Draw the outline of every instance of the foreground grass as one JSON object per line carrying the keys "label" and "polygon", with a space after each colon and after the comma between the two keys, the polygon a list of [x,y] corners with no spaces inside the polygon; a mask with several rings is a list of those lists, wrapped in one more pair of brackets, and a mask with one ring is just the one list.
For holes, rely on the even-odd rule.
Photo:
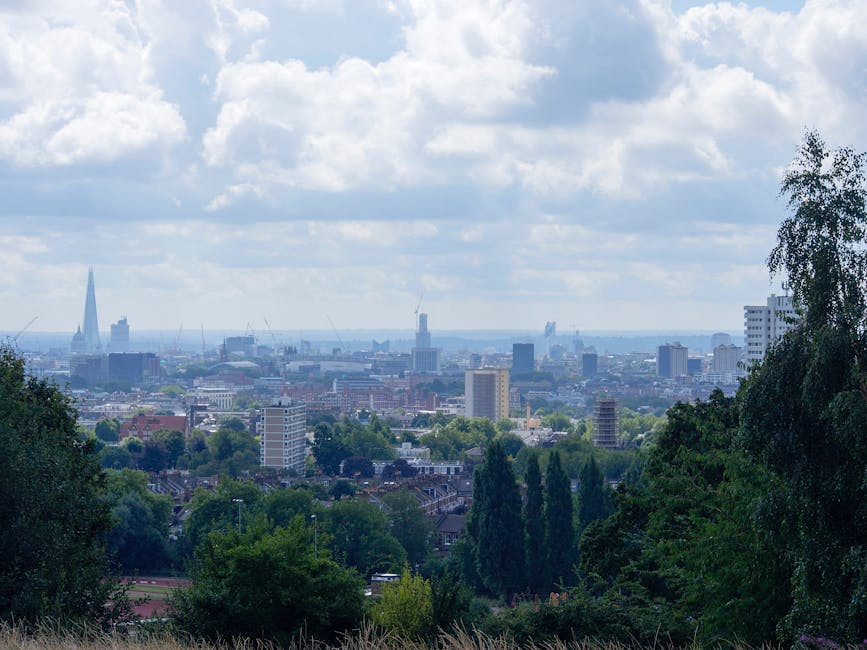
{"label": "foreground grass", "polygon": [[[403,640],[387,634],[383,634],[372,628],[366,628],[347,635],[337,642],[327,643],[302,636],[297,637],[286,647],[266,641],[245,639],[241,640],[227,640],[217,644],[176,638],[166,633],[141,634],[76,633],[46,628],[31,633],[5,624],[0,629],[0,650],[277,650],[283,648],[290,650],[633,650],[641,647],[662,650],[673,650],[673,646],[662,640],[650,645],[641,646],[616,642],[602,642],[591,639],[567,641],[551,641],[538,644],[521,644],[503,637],[495,638],[479,633],[441,634],[433,644]],[[726,644],[718,647],[730,650],[777,650],[777,646],[764,646],[760,649],[738,644]],[[684,650],[702,650],[701,645],[690,645]]]}

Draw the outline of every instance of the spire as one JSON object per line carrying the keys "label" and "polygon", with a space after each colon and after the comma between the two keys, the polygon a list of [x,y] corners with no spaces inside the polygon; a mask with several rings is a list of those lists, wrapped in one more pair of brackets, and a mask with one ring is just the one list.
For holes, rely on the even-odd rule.
{"label": "spire", "polygon": [[101,351],[95,294],[93,274],[93,267],[89,268],[84,317],[84,327],[83,331],[85,342],[85,352],[90,353]]}

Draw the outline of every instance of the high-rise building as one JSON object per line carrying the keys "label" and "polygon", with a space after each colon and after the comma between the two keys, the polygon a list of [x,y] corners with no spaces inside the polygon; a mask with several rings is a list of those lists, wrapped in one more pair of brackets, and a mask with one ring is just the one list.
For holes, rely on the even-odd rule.
{"label": "high-rise building", "polygon": [[89,268],[85,306],[83,333],[86,353],[95,353],[101,351],[101,346],[99,334],[97,311],[94,286],[93,269]]}
{"label": "high-rise building", "polygon": [[514,343],[512,350],[512,373],[529,373],[533,372],[535,367],[534,362],[534,343]]}
{"label": "high-rise building", "polygon": [[465,374],[465,413],[467,417],[486,417],[495,422],[509,417],[509,370],[505,368],[484,368],[480,369],[467,370]]}
{"label": "high-rise building", "polygon": [[294,403],[287,397],[281,397],[271,406],[262,409],[256,424],[257,433],[260,437],[260,465],[266,467],[293,470],[300,474],[304,473],[306,460],[306,405],[298,403]]}
{"label": "high-rise building", "polygon": [[115,381],[124,381],[134,384],[149,380],[159,379],[160,373],[160,360],[155,353],[113,353],[108,354],[108,371],[109,379]]}
{"label": "high-rise building", "polygon": [[657,376],[664,378],[676,378],[688,375],[688,348],[677,342],[673,344],[666,344],[658,347],[657,364]]}
{"label": "high-rise building", "polygon": [[110,351],[120,353],[129,351],[129,326],[125,316],[116,323],[110,325]]}
{"label": "high-rise building", "polygon": [[748,366],[763,359],[771,345],[787,332],[795,327],[799,318],[788,295],[778,296],[772,294],[768,297],[766,305],[752,306],[748,305],[744,307],[745,333],[745,345],[744,360]]}
{"label": "high-rise building", "polygon": [[415,336],[415,345],[412,349],[412,368],[414,372],[435,373],[439,372],[440,368],[440,349],[431,347],[431,337],[428,328],[428,315],[420,312],[418,322],[418,330]]}
{"label": "high-rise building", "polygon": [[606,397],[601,397],[596,400],[594,412],[594,419],[593,442],[595,446],[611,449],[618,447],[617,436],[618,430],[617,423],[617,403],[614,398]]}
{"label": "high-rise building", "polygon": [[586,378],[592,377],[596,375],[598,371],[598,355],[594,352],[586,352],[582,354],[582,376]]}
{"label": "high-rise building", "polygon": [[718,345],[713,349],[712,372],[734,372],[738,370],[738,365],[742,358],[743,350],[741,347],[733,345]]}

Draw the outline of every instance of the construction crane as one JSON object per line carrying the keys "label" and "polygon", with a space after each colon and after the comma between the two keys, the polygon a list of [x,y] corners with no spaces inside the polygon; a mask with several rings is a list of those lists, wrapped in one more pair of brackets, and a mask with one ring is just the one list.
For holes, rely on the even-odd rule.
{"label": "construction crane", "polygon": [[326,317],[330,324],[335,334],[340,345],[341,349],[343,349],[343,343],[338,331],[335,325],[330,316],[330,315],[326,314]]}
{"label": "construction crane", "polygon": [[183,330],[183,324],[180,325],[175,341],[174,348],[175,352],[180,352],[181,349],[180,345],[180,341]]}
{"label": "construction crane", "polygon": [[282,347],[273,331],[267,318],[263,317],[263,319],[270,334],[274,343],[275,348],[275,352],[278,352],[281,347]]}
{"label": "construction crane", "polygon": [[423,290],[420,294],[418,302],[414,312],[415,320],[415,330],[418,331],[419,325],[419,312],[422,302],[424,294]]}
{"label": "construction crane", "polygon": [[204,326],[202,322],[201,325],[201,333],[202,355],[203,359],[206,355],[206,350],[205,335]]}
{"label": "construction crane", "polygon": [[38,318],[38,316],[34,316],[20,331],[19,330],[11,340],[13,343],[16,342],[20,335],[24,333]]}

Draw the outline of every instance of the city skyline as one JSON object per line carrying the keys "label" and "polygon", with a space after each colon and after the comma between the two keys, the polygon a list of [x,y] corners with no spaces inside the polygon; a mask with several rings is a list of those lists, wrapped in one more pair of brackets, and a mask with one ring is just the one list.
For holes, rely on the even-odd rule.
{"label": "city skyline", "polygon": [[787,208],[777,197],[781,172],[790,163],[806,128],[816,128],[831,145],[867,150],[864,74],[867,52],[867,4],[850,1],[707,3],[673,0],[547,0],[350,2],[339,0],[111,4],[49,1],[0,7],[0,57],[10,70],[0,120],[0,152],[5,200],[0,218],[0,331],[15,333],[38,315],[31,331],[74,333],[81,317],[87,268],[93,267],[102,329],[127,316],[132,330],[243,329],[267,318],[275,330],[384,329],[413,330],[416,312],[430,313],[437,330],[537,330],[547,321],[557,321],[561,331],[742,331],[744,308],[780,291],[781,278],[770,278],[764,263]]}

